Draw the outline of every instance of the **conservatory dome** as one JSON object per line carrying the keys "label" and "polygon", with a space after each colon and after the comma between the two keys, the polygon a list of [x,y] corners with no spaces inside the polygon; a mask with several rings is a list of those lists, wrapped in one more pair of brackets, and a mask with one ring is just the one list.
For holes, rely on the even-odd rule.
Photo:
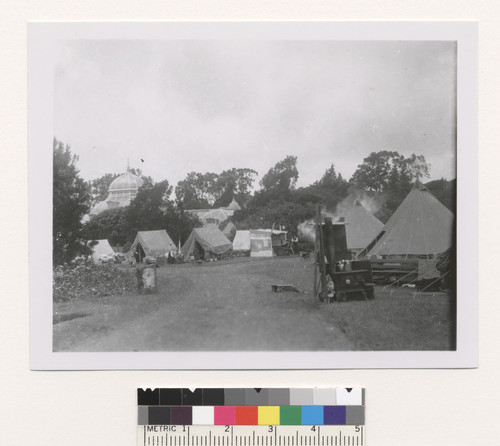
{"label": "conservatory dome", "polygon": [[138,190],[143,184],[143,180],[138,176],[131,173],[128,170],[127,172],[117,177],[110,185],[108,189],[108,195],[106,199],[96,204],[90,214],[93,216],[97,215],[106,210],[115,208],[128,206],[132,200],[136,197]]}
{"label": "conservatory dome", "polygon": [[143,181],[140,177],[128,172],[126,172],[115,179],[110,185],[108,191],[109,193],[108,200],[119,199],[123,198],[132,199],[136,197],[139,187],[143,185]]}

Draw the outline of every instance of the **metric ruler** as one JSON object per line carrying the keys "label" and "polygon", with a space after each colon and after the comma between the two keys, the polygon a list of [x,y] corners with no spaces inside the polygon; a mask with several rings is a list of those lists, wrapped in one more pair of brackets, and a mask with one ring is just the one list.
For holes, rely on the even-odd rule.
{"label": "metric ruler", "polygon": [[138,446],[365,446],[365,426],[280,426],[184,426],[180,425],[160,426],[138,426]]}
{"label": "metric ruler", "polygon": [[159,389],[138,389],[138,446],[326,446],[365,446],[365,415],[364,388],[309,389],[185,389],[163,388]]}

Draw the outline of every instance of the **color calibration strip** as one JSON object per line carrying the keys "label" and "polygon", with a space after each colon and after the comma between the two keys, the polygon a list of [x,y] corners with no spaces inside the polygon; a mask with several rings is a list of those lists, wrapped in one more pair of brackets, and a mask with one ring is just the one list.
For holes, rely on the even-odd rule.
{"label": "color calibration strip", "polygon": [[354,426],[365,425],[364,388],[337,388],[334,389],[138,389],[138,424],[144,426],[172,425],[197,426],[318,426],[327,425],[344,426],[349,425]]}

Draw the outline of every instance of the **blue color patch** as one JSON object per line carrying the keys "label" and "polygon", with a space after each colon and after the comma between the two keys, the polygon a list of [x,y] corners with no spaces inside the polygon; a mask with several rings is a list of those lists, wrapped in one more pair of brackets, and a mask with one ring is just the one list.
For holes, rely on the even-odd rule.
{"label": "blue color patch", "polygon": [[302,425],[323,425],[323,406],[302,406]]}
{"label": "blue color patch", "polygon": [[346,425],[346,406],[324,406],[324,424],[329,425]]}

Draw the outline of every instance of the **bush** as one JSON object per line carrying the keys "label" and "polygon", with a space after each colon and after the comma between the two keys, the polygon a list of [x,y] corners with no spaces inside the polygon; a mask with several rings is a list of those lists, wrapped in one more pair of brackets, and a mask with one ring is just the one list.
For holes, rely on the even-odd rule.
{"label": "bush", "polygon": [[87,297],[98,297],[127,294],[137,289],[135,274],[133,270],[126,270],[113,264],[107,264],[97,265],[92,262],[88,262],[83,264],[57,266],[53,272],[53,298],[54,302],[68,301],[76,298]]}

